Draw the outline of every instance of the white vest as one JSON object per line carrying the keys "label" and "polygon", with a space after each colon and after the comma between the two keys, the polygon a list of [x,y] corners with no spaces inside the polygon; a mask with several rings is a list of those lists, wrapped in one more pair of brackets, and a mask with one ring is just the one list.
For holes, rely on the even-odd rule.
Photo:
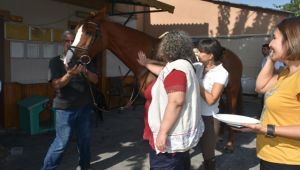
{"label": "white vest", "polygon": [[[164,80],[171,71],[175,69],[184,72],[186,75],[187,81],[187,85],[185,99],[185,103],[182,109],[179,117],[177,121],[169,132],[166,143],[166,152],[170,153],[179,152],[184,152],[197,145],[198,142],[204,130],[204,126],[200,112],[200,101],[201,99],[198,79],[192,66],[188,61],[181,59],[167,64],[161,72],[158,77],[151,91],[152,97],[152,101],[149,107],[148,119],[149,125],[153,133],[154,143],[156,147],[156,138],[160,128],[160,124],[163,118],[168,100],[168,96],[166,91],[164,87]],[[157,148],[156,149],[157,153],[159,152]]]}

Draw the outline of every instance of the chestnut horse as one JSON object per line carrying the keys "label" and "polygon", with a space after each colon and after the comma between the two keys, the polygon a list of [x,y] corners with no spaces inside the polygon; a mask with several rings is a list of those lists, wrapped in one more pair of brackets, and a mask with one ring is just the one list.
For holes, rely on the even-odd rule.
{"label": "chestnut horse", "polygon": [[[155,50],[158,45],[160,40],[137,30],[106,20],[103,11],[90,16],[80,25],[76,35],[75,40],[67,54],[65,62],[66,64],[71,61],[77,60],[81,56],[92,56],[90,57],[98,56],[106,49],[107,49],[114,53],[124,64],[130,68],[137,77],[140,83],[141,93],[143,91],[149,82],[155,78],[155,76],[151,74],[145,74],[148,73],[145,68],[138,64],[137,59],[137,54],[139,50],[144,51],[148,57],[155,56]],[[241,86],[242,66],[241,59],[228,49],[226,49],[224,54],[223,65],[229,73],[229,81],[227,87],[225,88],[227,112],[236,114],[240,113],[239,106],[241,106]],[[231,129],[230,130],[228,141],[226,146],[230,149],[233,149],[234,136]]]}

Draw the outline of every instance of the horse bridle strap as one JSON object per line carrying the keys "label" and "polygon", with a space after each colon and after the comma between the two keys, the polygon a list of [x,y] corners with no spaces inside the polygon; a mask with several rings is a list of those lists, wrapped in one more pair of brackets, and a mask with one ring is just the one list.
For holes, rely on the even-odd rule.
{"label": "horse bridle strap", "polygon": [[73,49],[71,48],[78,49],[84,51],[88,51],[88,48],[84,48],[75,46],[70,46],[69,49],[70,50],[74,53],[73,54],[75,53]]}
{"label": "horse bridle strap", "polygon": [[[90,63],[91,61],[91,57],[88,55],[84,54],[80,56],[79,61],[81,64],[86,65]],[[83,48],[74,46],[70,46],[68,50],[70,50],[73,54],[74,55],[75,55],[75,51],[72,49],[80,49],[78,50],[88,51],[88,49]]]}
{"label": "horse bridle strap", "polygon": [[90,42],[89,47],[94,44],[94,43],[99,35],[98,36],[98,32],[100,32],[100,28],[98,24],[92,21],[88,21],[87,24],[91,24],[96,26],[94,35],[93,35],[91,43]]}
{"label": "horse bridle strap", "polygon": [[77,50],[84,51],[86,54],[80,56],[79,61],[80,62],[85,65],[89,64],[91,60],[91,58],[88,54],[89,49],[94,43],[99,35],[98,34],[99,30],[100,31],[98,24],[94,22],[90,21],[88,21],[87,24],[91,24],[96,26],[96,29],[94,35],[93,34],[91,42],[88,46],[88,48],[84,48],[75,46],[70,46],[68,50],[69,50],[74,54],[72,55],[76,55],[74,50]]}

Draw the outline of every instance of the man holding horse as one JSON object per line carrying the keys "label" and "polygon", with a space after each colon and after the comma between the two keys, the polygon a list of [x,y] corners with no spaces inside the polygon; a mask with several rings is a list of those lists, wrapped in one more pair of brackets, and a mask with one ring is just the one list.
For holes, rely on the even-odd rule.
{"label": "man holding horse", "polygon": [[55,109],[56,135],[54,140],[50,147],[44,160],[44,164],[41,170],[52,170],[57,167],[67,146],[71,139],[73,132],[77,133],[77,146],[79,153],[79,160],[78,167],[82,170],[90,169],[90,123],[91,101],[87,80],[93,83],[98,83],[98,77],[96,73],[96,68],[92,63],[87,65],[77,64],[71,68],[66,68],[63,62],[64,57],[69,49],[74,40],[74,34],[69,31],[65,31],[62,37],[63,39],[64,51],[63,55],[52,58],[49,65],[50,75],[50,81],[56,92],[56,95],[53,101],[53,106]]}

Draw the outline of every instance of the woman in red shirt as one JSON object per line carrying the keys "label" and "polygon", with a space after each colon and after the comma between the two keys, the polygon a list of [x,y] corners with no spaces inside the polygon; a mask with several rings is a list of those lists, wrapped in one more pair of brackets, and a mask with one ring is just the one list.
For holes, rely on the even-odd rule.
{"label": "woman in red shirt", "polygon": [[138,53],[139,57],[138,62],[145,67],[158,76],[147,88],[144,95],[146,99],[145,108],[145,119],[144,139],[148,140],[151,147],[150,154],[150,169],[190,169],[190,164],[189,149],[196,146],[203,132],[204,127],[200,112],[199,104],[200,100],[198,80],[191,62],[194,58],[193,47],[191,39],[185,32],[179,31],[171,31],[163,36],[158,51],[158,60],[167,63],[164,67],[159,65],[152,64],[151,60],[148,59],[142,51]]}

